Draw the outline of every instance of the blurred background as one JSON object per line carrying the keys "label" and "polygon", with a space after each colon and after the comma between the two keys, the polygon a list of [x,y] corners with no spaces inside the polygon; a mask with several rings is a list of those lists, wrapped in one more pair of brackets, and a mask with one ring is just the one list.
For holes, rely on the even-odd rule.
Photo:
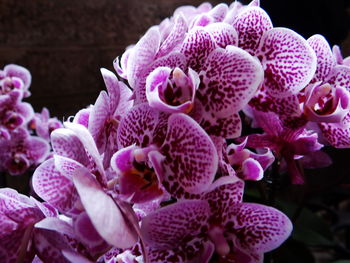
{"label": "blurred background", "polygon": [[[0,0],[0,68],[9,63],[14,63],[22,65],[29,69],[33,77],[31,88],[32,96],[26,100],[33,104],[36,111],[40,111],[43,106],[48,107],[53,116],[57,116],[60,120],[74,114],[80,109],[94,102],[100,90],[104,88],[103,81],[98,68],[104,67],[113,70],[112,63],[115,57],[120,56],[128,45],[135,43],[146,31],[150,26],[160,23],[162,19],[171,15],[178,6],[185,5],[192,5],[197,6],[203,1],[199,0],[145,0],[141,1],[135,0],[23,0],[19,1],[11,0]],[[350,55],[349,16],[349,3],[345,0],[312,0],[306,1],[298,0],[290,1],[268,0],[261,0],[261,5],[269,14],[275,26],[291,27],[306,38],[316,33],[321,33],[333,44],[341,45],[344,55]],[[232,1],[216,1],[210,1],[214,5],[223,2],[230,4]]]}
{"label": "blurred background", "polygon": [[[200,5],[202,0],[141,0],[18,0],[0,0],[0,68],[10,63],[16,63],[29,69],[32,75],[31,96],[25,100],[32,104],[37,113],[45,106],[50,109],[51,115],[63,121],[80,109],[94,103],[100,91],[105,88],[99,70],[102,66],[113,71],[112,63],[116,56],[121,56],[127,46],[137,42],[150,26],[158,24],[165,18],[171,16],[174,10],[181,5]],[[350,149],[334,150],[325,147],[325,151],[330,154],[334,164],[326,169],[306,170],[307,184],[305,188],[283,188],[283,176],[280,188],[289,196],[287,202],[277,204],[278,208],[292,215],[296,222],[293,237],[275,253],[274,259],[267,257],[266,262],[328,263],[336,259],[350,259],[350,169],[349,165]],[[350,1],[344,0],[296,0],[292,1],[270,0],[261,0],[261,5],[270,16],[275,26],[283,26],[293,29],[306,38],[317,33],[324,35],[331,45],[336,44],[340,46],[344,56],[350,56]],[[29,174],[24,181],[23,177],[9,177],[6,184],[23,192],[28,192]],[[247,200],[260,202],[254,192],[247,191]],[[221,2],[232,3],[228,1],[216,1],[209,1],[214,5]],[[298,204],[302,198],[302,205]]]}

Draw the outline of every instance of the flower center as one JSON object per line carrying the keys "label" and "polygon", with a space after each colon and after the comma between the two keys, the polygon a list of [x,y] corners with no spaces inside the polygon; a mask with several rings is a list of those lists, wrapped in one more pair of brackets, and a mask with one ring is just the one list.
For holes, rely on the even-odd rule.
{"label": "flower center", "polygon": [[214,227],[211,227],[208,233],[210,240],[214,243],[216,252],[221,256],[225,256],[230,252],[230,248],[226,239],[224,236],[223,230],[221,227],[217,226],[212,226]]}

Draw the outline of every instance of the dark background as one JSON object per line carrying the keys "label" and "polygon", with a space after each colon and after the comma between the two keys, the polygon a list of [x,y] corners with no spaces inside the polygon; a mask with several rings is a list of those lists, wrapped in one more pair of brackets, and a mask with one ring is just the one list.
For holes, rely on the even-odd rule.
{"label": "dark background", "polygon": [[[60,120],[74,114],[80,109],[94,102],[100,90],[105,88],[99,71],[100,66],[113,70],[112,61],[116,56],[120,56],[128,45],[136,42],[149,27],[160,22],[164,18],[170,16],[176,7],[187,4],[197,6],[203,1],[167,0],[158,1],[144,0],[34,0],[0,0],[0,68],[9,63],[16,63],[26,67],[32,72],[33,80],[31,88],[32,96],[26,100],[34,105],[34,109],[39,112],[44,105],[49,108],[53,116],[57,116]],[[344,54],[350,55],[349,24],[349,6],[344,0],[330,1],[323,0],[301,1],[262,0],[261,5],[270,15],[275,26],[284,26],[294,29],[306,38],[317,32],[325,35],[331,44],[341,44]],[[214,5],[223,1],[210,1]]]}

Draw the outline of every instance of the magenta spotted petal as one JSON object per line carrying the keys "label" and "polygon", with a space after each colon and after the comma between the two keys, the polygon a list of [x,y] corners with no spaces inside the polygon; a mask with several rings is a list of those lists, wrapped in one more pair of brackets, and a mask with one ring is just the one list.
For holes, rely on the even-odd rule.
{"label": "magenta spotted petal", "polygon": [[75,204],[79,198],[71,179],[61,174],[55,167],[54,163],[54,159],[49,159],[41,164],[34,172],[32,182],[34,190],[39,197],[46,201],[53,206],[63,213],[69,213],[74,208]]}
{"label": "magenta spotted petal", "polygon": [[238,35],[234,27],[226,23],[213,23],[205,27],[205,30],[210,33],[213,37],[218,47],[224,48],[228,45],[233,45],[237,46],[238,42]]}
{"label": "magenta spotted petal", "polygon": [[263,80],[263,70],[260,63],[253,57],[243,50],[234,46],[229,46],[224,49],[218,48],[209,55],[204,66],[204,72],[200,72],[200,77],[203,78],[203,87],[200,87],[198,91],[198,97],[207,112],[211,112],[218,117],[225,117],[242,109],[254,95]]}
{"label": "magenta spotted petal", "polygon": [[132,108],[124,117],[121,121],[118,128],[118,133],[117,138],[119,147],[126,147],[135,144],[142,147],[147,146],[153,143],[156,135],[156,131],[158,126],[161,119],[160,112],[150,107],[146,104],[142,104]]}
{"label": "magenta spotted petal", "polygon": [[226,227],[228,232],[232,231],[235,235],[233,242],[238,248],[246,252],[260,253],[261,254],[272,250],[280,246],[289,236],[293,228],[292,224],[288,217],[279,211],[273,208],[258,204],[245,203],[230,207],[230,211],[234,216],[231,220],[231,225],[227,220]]}
{"label": "magenta spotted petal", "polygon": [[297,93],[305,87],[312,79],[316,70],[316,57],[315,53],[305,39],[290,29],[284,28],[274,28],[264,33],[261,39],[258,52],[256,54],[260,59],[265,71],[265,78],[264,85],[270,94],[277,97],[283,97]]}
{"label": "magenta spotted petal", "polygon": [[241,119],[238,113],[232,114],[226,117],[220,118],[216,117],[213,113],[209,112],[205,112],[204,108],[199,100],[197,99],[194,104],[194,108],[189,115],[196,120],[200,125],[210,136],[214,136],[229,139],[236,138],[241,135],[242,127]]}
{"label": "magenta spotted petal", "polygon": [[313,79],[313,82],[318,81],[323,81],[329,74],[333,68],[336,64],[336,60],[333,56],[332,51],[326,39],[321,35],[314,35],[307,40],[307,41],[314,51],[315,51],[317,59],[317,66],[315,75]]}
{"label": "magenta spotted petal", "polygon": [[55,154],[72,159],[84,165],[88,165],[90,161],[85,149],[82,143],[76,134],[72,131],[64,128],[60,128],[52,132],[51,137],[51,143]]}
{"label": "magenta spotted petal", "polygon": [[231,207],[242,202],[243,198],[244,182],[236,177],[230,176],[225,176],[220,178],[215,181],[201,198],[203,200],[207,200],[211,210],[212,218],[211,216],[210,220],[213,225],[218,224],[231,218],[235,214],[228,212]]}
{"label": "magenta spotted petal", "polygon": [[207,189],[213,180],[218,166],[218,158],[216,149],[210,138],[202,128],[191,118],[184,114],[174,114],[169,117],[167,134],[164,143],[161,147],[160,151],[165,157],[163,165],[165,170],[163,183],[166,189],[173,195],[180,197],[184,194],[183,190],[190,193],[197,194],[202,192]]}
{"label": "magenta spotted petal", "polygon": [[144,240],[148,246],[160,249],[172,249],[177,247],[182,244],[186,243],[190,239],[201,233],[201,229],[206,223],[210,213],[210,209],[208,204],[206,201],[198,200],[187,200],[178,202],[175,204],[164,207],[150,214],[142,219],[141,230]]}
{"label": "magenta spotted petal", "polygon": [[185,55],[188,60],[188,66],[197,72],[198,72],[202,69],[205,62],[210,53],[216,48],[216,43],[215,45],[214,37],[203,28],[199,27],[195,27],[189,32],[184,41],[181,48],[181,52]]}
{"label": "magenta spotted petal", "polygon": [[253,55],[255,54],[260,42],[260,40],[264,32],[271,30],[273,28],[271,20],[267,13],[261,8],[257,6],[251,6],[244,9],[238,14],[233,23],[233,25],[237,31],[239,36],[239,42],[238,46],[242,48],[247,51]]}

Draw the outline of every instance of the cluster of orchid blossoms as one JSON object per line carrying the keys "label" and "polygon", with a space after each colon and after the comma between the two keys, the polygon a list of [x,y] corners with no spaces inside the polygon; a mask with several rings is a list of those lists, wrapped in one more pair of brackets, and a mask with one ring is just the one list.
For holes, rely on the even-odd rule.
{"label": "cluster of orchid blossoms", "polygon": [[[340,148],[350,147],[350,94],[350,58],[343,59],[337,46],[332,49],[322,35],[315,35],[306,40],[295,32],[287,28],[274,27],[267,14],[256,0],[247,5],[235,2],[229,6],[225,4],[215,6],[205,3],[198,7],[186,6],[178,8],[171,18],[164,20],[160,25],[151,27],[141,39],[113,63],[118,76],[105,69],[101,70],[107,91],[101,91],[94,105],[80,111],[62,128],[55,129],[51,134],[52,156],[37,168],[32,179],[33,189],[44,203],[22,195],[11,189],[0,189],[0,257],[7,262],[103,262],[107,263],[220,262],[252,263],[263,262],[264,253],[279,247],[291,234],[292,224],[288,217],[273,207],[243,201],[245,180],[261,180],[273,162],[284,164],[293,184],[302,184],[304,180],[300,165],[314,156],[328,160],[320,150],[324,144]],[[242,117],[250,120],[251,128],[260,128],[260,134],[242,133]],[[12,77],[11,81],[16,84],[17,78]]]}
{"label": "cluster of orchid blossoms", "polygon": [[55,118],[50,118],[49,111],[44,107],[41,113],[34,113],[34,111],[30,104],[21,100],[30,96],[29,87],[31,83],[31,75],[29,71],[21,66],[10,64],[0,71],[0,173],[7,173],[11,175],[20,175],[24,173],[29,169],[34,168],[48,157],[50,152],[50,147],[49,140],[51,131],[57,128],[63,127],[61,123]]}

